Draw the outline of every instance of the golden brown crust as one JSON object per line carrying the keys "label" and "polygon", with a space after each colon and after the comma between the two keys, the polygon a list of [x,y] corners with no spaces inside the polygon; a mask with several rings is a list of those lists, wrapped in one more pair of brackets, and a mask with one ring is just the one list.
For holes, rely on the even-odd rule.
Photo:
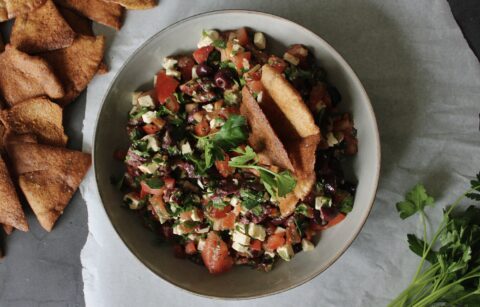
{"label": "golden brown crust", "polygon": [[52,0],[48,0],[45,4],[39,8],[29,13],[17,17],[13,26],[10,41],[18,49],[28,53],[35,53],[68,47],[72,44],[75,37],[75,33],[62,16],[56,7]]}
{"label": "golden brown crust", "polygon": [[109,69],[107,65],[103,62],[102,61],[99,65],[97,72],[98,75],[103,75],[108,73],[109,71]]}
{"label": "golden brown crust", "polygon": [[148,9],[152,8],[156,6],[158,2],[158,0],[107,0],[105,1],[116,3],[128,9],[135,10],[141,10]]}
{"label": "golden brown crust", "polygon": [[0,22],[3,21],[14,18],[16,16],[23,14],[25,14],[38,8],[44,4],[46,0],[0,0]]}
{"label": "golden brown crust", "polygon": [[99,0],[55,0],[56,3],[64,7],[72,9],[80,13],[90,19],[97,22],[113,28],[118,30],[121,28],[123,20],[124,8],[118,4],[110,2]]}
{"label": "golden brown crust", "polygon": [[62,213],[80,184],[91,164],[91,158],[89,154],[63,148],[44,145],[23,143],[24,144],[12,144],[8,146],[8,151],[11,158],[14,169],[19,178],[19,185],[27,200],[42,226],[48,231],[50,231],[58,218]]}
{"label": "golden brown crust", "polygon": [[[316,125],[312,115],[308,108],[297,91],[282,75],[277,72],[270,66],[267,64],[262,67],[262,76],[261,81],[266,91],[276,105],[286,118],[295,131],[298,137],[302,138],[312,135],[316,135],[320,133],[319,129]],[[267,115],[268,118],[273,119]]]}
{"label": "golden brown crust", "polygon": [[19,200],[14,186],[12,182],[6,165],[2,158],[0,156],[0,223],[9,226],[16,228],[23,231],[28,231],[28,225],[22,208]]}
{"label": "golden brown crust", "polygon": [[34,98],[18,104],[9,109],[0,112],[0,119],[4,125],[9,131],[19,135],[30,134],[35,135],[40,143],[55,146],[65,146],[67,142],[67,137],[64,132],[63,125],[63,113],[61,107],[46,98]]}
{"label": "golden brown crust", "polygon": [[72,45],[64,49],[43,53],[42,56],[52,67],[62,81],[65,89],[65,96],[60,99],[54,101],[64,106],[71,102],[86,88],[88,84],[95,75],[102,60],[105,46],[105,40],[103,36],[94,37],[79,35],[74,41]]}
{"label": "golden brown crust", "polygon": [[61,82],[54,73],[50,65],[43,59],[37,56],[31,56],[16,49],[12,45],[7,45],[5,51],[0,54],[0,82],[0,95],[4,97],[5,101],[11,106],[31,98],[42,96],[48,96],[52,98],[60,98],[64,96],[64,91]]}
{"label": "golden brown crust", "polygon": [[249,135],[248,142],[259,156],[265,155],[269,161],[264,164],[269,164],[293,171],[293,167],[286,150],[284,146],[274,131],[257,102],[250,93],[247,87],[244,87],[242,91],[242,102],[240,108],[240,112],[247,120],[251,131]]}

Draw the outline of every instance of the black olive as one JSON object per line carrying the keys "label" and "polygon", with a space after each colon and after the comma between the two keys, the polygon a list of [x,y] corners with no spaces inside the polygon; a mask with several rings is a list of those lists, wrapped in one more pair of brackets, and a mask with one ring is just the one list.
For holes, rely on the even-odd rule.
{"label": "black olive", "polygon": [[206,77],[212,75],[214,71],[213,68],[212,68],[206,64],[202,63],[203,64],[199,64],[196,68],[196,72],[199,77]]}
{"label": "black olive", "polygon": [[214,79],[216,86],[222,89],[228,89],[232,87],[233,85],[232,75],[229,69],[220,69],[215,75]]}
{"label": "black olive", "polygon": [[327,89],[328,92],[330,96],[332,103],[333,107],[337,106],[340,102],[342,98],[340,93],[339,92],[336,87],[330,86]]}

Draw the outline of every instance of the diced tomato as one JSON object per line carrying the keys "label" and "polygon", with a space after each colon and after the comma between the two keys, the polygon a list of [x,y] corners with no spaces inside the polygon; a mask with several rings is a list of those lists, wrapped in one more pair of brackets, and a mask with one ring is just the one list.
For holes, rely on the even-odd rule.
{"label": "diced tomato", "polygon": [[249,71],[244,74],[244,78],[247,82],[250,81],[260,81],[261,79],[261,69],[258,69],[258,67],[254,67]]}
{"label": "diced tomato", "polygon": [[180,90],[185,94],[191,96],[193,96],[195,92],[199,91],[201,88],[200,84],[195,80],[191,80],[181,85],[180,86]]}
{"label": "diced tomato", "polygon": [[158,101],[162,104],[164,104],[167,99],[168,98],[173,95],[177,87],[178,87],[179,83],[175,78],[167,75],[165,71],[166,70],[161,70],[157,75],[156,88],[156,92]]}
{"label": "diced tomato", "polygon": [[226,153],[223,160],[217,160],[215,161],[215,165],[219,173],[225,178],[231,175],[234,171],[235,170],[231,167],[229,165],[230,158],[229,157]]}
{"label": "diced tomato", "polygon": [[287,63],[282,59],[276,56],[272,55],[273,56],[270,56],[268,60],[268,64],[279,73],[283,73],[287,66]]}
{"label": "diced tomato", "polygon": [[245,46],[247,45],[249,41],[247,29],[245,27],[241,27],[236,31],[236,35],[240,45]]}
{"label": "diced tomato", "polygon": [[164,187],[158,188],[153,188],[149,187],[147,183],[145,181],[141,181],[141,190],[140,194],[141,198],[145,197],[145,196],[150,194],[155,195],[159,195],[163,193],[164,189]]}
{"label": "diced tomato", "polygon": [[175,113],[179,111],[180,107],[180,105],[177,100],[175,96],[173,95],[172,95],[166,99],[165,103],[165,107],[171,111],[171,112]]}
{"label": "diced tomato", "polygon": [[331,220],[325,225],[323,225],[319,226],[319,230],[324,230],[334,226],[339,223],[345,219],[346,215],[342,213],[339,213],[336,217]]}
{"label": "diced tomato", "polygon": [[175,186],[176,180],[173,178],[169,177],[165,177],[163,180],[166,188],[169,189],[173,189]]}
{"label": "diced tomato", "polygon": [[233,207],[230,205],[228,205],[221,209],[213,207],[210,212],[209,215],[214,218],[224,218],[228,213],[232,211]]}
{"label": "diced tomato", "polygon": [[200,64],[207,61],[210,53],[214,50],[214,47],[212,46],[206,46],[196,50],[193,54],[193,56],[195,60],[198,64]]}
{"label": "diced tomato", "polygon": [[241,70],[245,68],[244,65],[244,60],[245,60],[249,62],[251,58],[251,52],[239,52],[234,56],[232,60],[235,65],[237,69],[237,70]]}
{"label": "diced tomato", "polygon": [[250,90],[250,92],[254,93],[258,93],[257,94],[263,91],[263,85],[261,81],[249,81],[251,82],[247,82],[247,85]]}
{"label": "diced tomato", "polygon": [[[224,217],[215,221],[217,225],[219,230],[230,230],[234,228],[236,217],[236,213],[232,211],[231,211]],[[238,205],[237,208],[239,207]]]}
{"label": "diced tomato", "polygon": [[197,251],[195,244],[193,241],[189,241],[185,246],[185,253],[189,255],[195,254]]}
{"label": "diced tomato", "polygon": [[156,117],[157,118],[152,119],[152,123],[158,127],[160,129],[161,129],[166,125],[166,121],[164,119]]}
{"label": "diced tomato", "polygon": [[194,128],[195,134],[198,136],[205,136],[210,132],[210,128],[209,123],[204,117],[201,122],[197,123]]}
{"label": "diced tomato", "polygon": [[181,73],[183,81],[188,81],[192,79],[192,69],[195,64],[195,62],[191,57],[187,56],[183,56],[179,57],[177,66]]}
{"label": "diced tomato", "polygon": [[254,239],[254,240],[251,241],[250,246],[251,250],[256,251],[261,251],[262,247],[262,241]]}
{"label": "diced tomato", "polygon": [[283,232],[281,233],[277,233],[270,236],[269,236],[267,240],[264,244],[265,249],[271,251],[275,250],[279,247],[283,246],[285,243],[285,237],[284,239],[285,233]]}
{"label": "diced tomato", "polygon": [[161,129],[156,125],[152,124],[148,124],[142,127],[145,133],[150,135],[152,134],[156,134]]}
{"label": "diced tomato", "polygon": [[226,243],[214,232],[209,232],[208,236],[206,240],[205,245],[201,253],[203,261],[209,272],[213,274],[217,274],[225,272],[231,269],[233,265],[233,260],[228,251],[228,247]]}
{"label": "diced tomato", "polygon": [[114,153],[114,158],[119,161],[124,161],[127,154],[127,151],[125,150],[116,150]]}

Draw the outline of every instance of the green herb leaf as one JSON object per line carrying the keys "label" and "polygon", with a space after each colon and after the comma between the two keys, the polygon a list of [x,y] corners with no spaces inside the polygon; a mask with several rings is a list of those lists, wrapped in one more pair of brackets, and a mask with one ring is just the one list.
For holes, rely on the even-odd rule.
{"label": "green herb leaf", "polygon": [[219,132],[214,135],[213,140],[216,146],[218,146],[225,150],[236,147],[241,144],[245,142],[248,138],[247,125],[246,121],[244,117],[240,115],[231,115],[227,120],[221,128]]}
{"label": "green herb leaf", "polygon": [[351,212],[353,208],[354,200],[352,196],[353,195],[348,194],[341,202],[339,206],[340,213],[341,212],[347,214]]}
{"label": "green herb leaf", "polygon": [[399,212],[402,219],[405,219],[420,211],[423,211],[427,205],[432,205],[434,201],[432,197],[428,195],[424,186],[418,183],[406,196],[405,200],[396,204],[397,211]]}
{"label": "green herb leaf", "polygon": [[295,187],[296,185],[296,181],[292,175],[291,172],[287,171],[282,171],[284,172],[279,173],[275,178],[277,185],[277,190],[278,196],[282,197],[286,195],[292,191]]}
{"label": "green herb leaf", "polygon": [[[409,234],[408,233],[407,238],[409,245],[410,250],[419,256],[422,257],[424,252],[424,248],[427,246],[425,242],[417,237],[417,236],[413,234]],[[426,258],[430,263],[435,263],[437,260],[435,252],[430,250]]]}
{"label": "green herb leaf", "polygon": [[257,155],[254,151],[250,146],[246,146],[244,150],[241,148],[237,148],[233,150],[235,152],[241,155],[234,157],[230,160],[230,166],[235,167],[235,165],[243,165],[248,163],[252,161],[256,162]]}
{"label": "green herb leaf", "polygon": [[225,41],[220,39],[215,39],[217,40],[214,40],[212,44],[213,46],[218,48],[225,49],[226,47],[226,43]]}
{"label": "green herb leaf", "polygon": [[153,178],[148,179],[144,182],[151,188],[154,189],[158,189],[164,186],[164,181],[157,177],[153,177]]}
{"label": "green herb leaf", "polygon": [[471,181],[471,189],[473,189],[476,191],[474,192],[468,193],[466,196],[471,199],[474,200],[480,201],[480,172],[476,175],[476,179],[472,180]]}

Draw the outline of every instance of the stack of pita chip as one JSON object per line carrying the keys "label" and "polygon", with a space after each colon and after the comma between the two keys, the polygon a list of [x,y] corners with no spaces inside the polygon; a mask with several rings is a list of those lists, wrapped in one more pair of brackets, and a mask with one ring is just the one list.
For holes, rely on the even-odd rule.
{"label": "stack of pita chip", "polygon": [[317,146],[321,138],[320,129],[316,125],[313,117],[298,91],[286,80],[284,76],[268,65],[263,65],[261,82],[265,90],[263,94],[262,102],[258,104],[245,86],[242,92],[242,98],[241,113],[248,119],[252,132],[249,138],[249,143],[259,155],[261,163],[274,165],[292,171],[297,181],[295,189],[290,193],[279,200],[279,206],[282,216],[288,216],[294,211],[297,203],[302,200],[311,192],[316,180],[314,168],[315,164]]}
{"label": "stack of pita chip", "polygon": [[105,46],[104,36],[95,36],[92,30],[92,21],[117,29],[121,28],[125,9],[145,9],[153,7],[157,4],[157,0],[0,0],[0,23],[14,18],[9,44],[4,45],[0,36],[0,224],[8,234],[15,228],[25,232],[29,230],[21,202],[26,201],[44,229],[50,231],[70,201],[91,164],[90,155],[65,148],[67,141],[63,125],[63,107],[74,101],[96,75],[108,72],[108,68],[103,61]]}

